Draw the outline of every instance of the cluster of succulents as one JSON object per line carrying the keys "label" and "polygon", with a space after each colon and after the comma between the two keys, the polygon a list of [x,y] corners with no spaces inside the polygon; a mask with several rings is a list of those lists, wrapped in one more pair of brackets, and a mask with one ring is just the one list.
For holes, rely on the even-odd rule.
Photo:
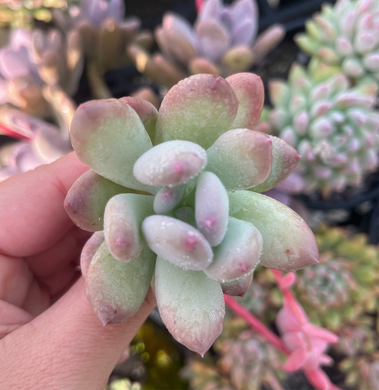
{"label": "cluster of succulents", "polygon": [[369,81],[379,82],[379,42],[377,33],[379,20],[379,0],[338,0],[335,5],[323,4],[322,11],[305,23],[306,33],[297,34],[294,41],[307,53],[318,58],[324,63],[337,68],[356,84]]}
{"label": "cluster of succulents", "polygon": [[[1,92],[0,103],[2,104],[7,102],[31,114],[42,117],[51,117],[55,112],[65,122],[68,129],[69,121],[65,117],[71,117],[74,104],[64,93],[73,94],[76,90],[81,73],[83,61],[82,60],[80,37],[74,33],[68,35],[67,41],[58,30],[52,30],[48,33],[38,30],[31,32],[20,28],[12,31],[8,45],[0,49],[0,87]],[[63,102],[65,107],[58,107]],[[55,103],[59,97],[59,105]],[[55,105],[59,110],[54,110]]]}
{"label": "cluster of succulents", "polygon": [[207,354],[203,360],[194,357],[189,360],[182,371],[182,375],[189,380],[191,389],[202,390],[259,390],[264,386],[271,388],[280,388],[275,386],[286,376],[282,368],[284,360],[284,354],[279,351],[265,340],[262,336],[249,329],[244,321],[238,318],[225,319],[224,330],[214,344],[213,349],[216,354],[216,358]]}
{"label": "cluster of succulents", "polygon": [[282,40],[285,32],[284,27],[280,25],[274,25],[257,37],[258,25],[258,8],[255,0],[236,0],[229,6],[224,6],[221,0],[207,0],[199,12],[193,28],[184,18],[172,13],[168,13],[164,16],[162,25],[155,29],[155,36],[161,52],[150,56],[140,48],[132,47],[128,50],[134,58],[138,69],[159,83],[171,87],[189,74],[208,73],[225,77],[229,75],[248,70],[253,64],[258,62]]}
{"label": "cluster of succulents", "polygon": [[128,98],[91,101],[80,106],[74,115],[70,132],[72,144],[80,160],[92,169],[76,180],[64,203],[68,214],[80,228],[96,232],[83,250],[81,262],[88,298],[103,324],[121,322],[134,315],[144,300],[154,274],[153,287],[162,319],[172,336],[192,350],[204,355],[221,331],[225,311],[223,294],[242,295],[251,282],[256,264],[288,271],[296,270],[317,262],[318,250],[313,234],[303,220],[290,209],[278,202],[253,190],[270,189],[290,174],[299,158],[296,151],[280,139],[251,130],[259,117],[263,103],[263,86],[259,77],[243,72],[225,79],[207,74],[193,76],[180,82],[167,93],[158,112],[150,103],[138,99]]}
{"label": "cluster of succulents", "polygon": [[351,88],[347,78],[341,73],[337,73],[315,61],[311,61],[307,69],[295,63],[290,71],[288,82],[276,80],[271,81],[269,85],[270,95],[274,108],[269,115],[269,121],[273,132],[295,148],[302,156],[296,169],[296,174],[300,175],[303,183],[302,190],[306,194],[318,189],[326,198],[334,191],[340,192],[349,185],[360,186],[365,175],[378,167],[379,136],[379,115],[374,109],[377,87],[372,84]]}

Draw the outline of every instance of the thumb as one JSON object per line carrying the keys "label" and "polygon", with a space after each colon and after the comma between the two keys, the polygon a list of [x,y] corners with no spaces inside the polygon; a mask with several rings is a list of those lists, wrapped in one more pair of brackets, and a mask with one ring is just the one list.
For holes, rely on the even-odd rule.
{"label": "thumb", "polygon": [[72,288],[56,303],[32,321],[18,329],[0,341],[0,366],[7,375],[0,376],[0,388],[27,388],[31,389],[44,388],[53,388],[57,390],[103,390],[114,367],[134,336],[156,304],[154,296],[151,289],[136,315],[124,323],[103,326],[94,313],[86,297],[83,277],[80,278]]}

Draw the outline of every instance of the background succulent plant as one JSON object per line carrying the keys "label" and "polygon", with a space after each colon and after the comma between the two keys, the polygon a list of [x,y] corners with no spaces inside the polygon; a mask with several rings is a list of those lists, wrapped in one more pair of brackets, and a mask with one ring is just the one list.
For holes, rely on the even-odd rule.
{"label": "background succulent plant", "polygon": [[379,116],[373,108],[375,100],[376,86],[370,84],[359,87],[350,88],[348,80],[342,73],[336,73],[316,61],[312,61],[306,70],[299,65],[293,65],[289,75],[288,82],[276,81],[271,81],[269,86],[270,92],[270,97],[274,107],[269,120],[275,134],[297,149],[302,156],[296,171],[304,181],[303,192],[308,193],[318,189],[326,198],[333,191],[343,191],[348,185],[359,186],[362,182],[364,175],[371,171],[375,170],[378,165],[379,135]]}
{"label": "background succulent plant", "polygon": [[80,160],[92,169],[80,177],[69,192],[65,204],[66,210],[75,223],[83,229],[96,232],[84,249],[81,262],[88,297],[103,324],[124,321],[135,313],[144,300],[154,272],[154,288],[161,317],[171,334],[190,349],[203,355],[221,332],[224,314],[223,292],[234,295],[244,294],[250,283],[257,263],[287,271],[298,269],[317,262],[318,250],[312,233],[302,219],[290,209],[270,198],[247,189],[258,185],[270,188],[285,178],[298,162],[298,153],[280,139],[250,130],[258,119],[263,105],[263,84],[257,76],[243,72],[225,79],[211,75],[199,75],[183,80],[167,93],[158,112],[152,105],[139,99],[127,98],[88,102],[79,107],[73,118],[70,133],[73,146]]}
{"label": "background succulent plant", "polygon": [[188,21],[174,13],[166,13],[161,26],[155,29],[156,40],[162,53],[156,53],[151,57],[140,48],[131,46],[129,52],[134,58],[138,69],[159,83],[171,87],[189,74],[208,73],[225,77],[232,74],[248,70],[253,64],[258,62],[283,39],[285,31],[282,25],[274,25],[257,37],[258,25],[258,8],[255,0],[236,0],[231,6],[224,6],[221,0],[207,0],[199,13],[193,28]]}
{"label": "background succulent plant", "polygon": [[336,67],[355,83],[371,81],[378,83],[379,79],[379,41],[377,36],[379,8],[379,2],[375,0],[360,0],[356,1],[348,0],[338,0],[335,5],[324,4],[321,11],[305,24],[306,33],[298,34],[295,38],[298,45],[307,53],[318,58],[326,64]]}

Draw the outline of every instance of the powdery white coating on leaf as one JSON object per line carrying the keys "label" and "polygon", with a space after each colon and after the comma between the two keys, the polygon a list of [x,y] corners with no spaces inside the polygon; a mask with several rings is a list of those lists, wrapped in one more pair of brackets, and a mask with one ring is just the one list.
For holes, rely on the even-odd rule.
{"label": "powdery white coating on leaf", "polygon": [[251,190],[255,192],[262,192],[267,191],[276,186],[284,180],[289,176],[296,166],[300,158],[300,156],[295,149],[279,138],[269,135],[270,139],[271,139],[273,148],[272,149],[272,165],[270,173],[266,180],[262,183],[258,185],[253,187]]}
{"label": "powdery white coating on leaf", "polygon": [[137,180],[144,184],[154,186],[166,186],[182,184],[188,181],[200,173],[207,163],[207,155],[204,149],[198,145],[194,143],[186,141],[170,141],[162,144],[158,145],[144,153],[136,162],[133,169],[133,174]]}
{"label": "powdery white coating on leaf", "polygon": [[216,174],[220,179],[227,190],[246,189],[261,183],[266,180],[270,172],[272,163],[272,143],[269,136],[260,132],[247,129],[235,129],[222,134],[207,151],[208,159],[207,170]]}
{"label": "powdery white coating on leaf", "polygon": [[151,188],[144,186],[135,179],[132,172],[133,166],[138,157],[151,148],[152,143],[137,113],[128,105],[115,99],[91,101],[83,104],[76,111],[71,124],[70,136],[74,148],[80,160],[101,175],[118,184],[135,189],[150,192]]}
{"label": "powdery white coating on leaf", "polygon": [[81,255],[80,262],[81,272],[83,277],[85,278],[89,267],[92,260],[96,252],[101,245],[104,241],[104,234],[102,231],[98,231],[93,234],[86,243],[83,248]]}
{"label": "powdery white coating on leaf", "polygon": [[259,230],[263,238],[263,250],[260,259],[260,264],[266,267],[276,269],[287,272],[292,272],[313,264],[318,263],[318,248],[314,235],[308,226],[301,217],[288,207],[277,201],[267,196],[247,191],[237,191],[233,193],[229,191],[230,211],[230,215],[236,218],[250,222]]}
{"label": "powdery white coating on leaf", "polygon": [[163,214],[167,213],[175,208],[181,200],[184,194],[186,189],[186,185],[180,185],[173,187],[164,187],[159,190],[154,199],[154,203],[153,205],[155,213],[159,214]]}
{"label": "powdery white coating on leaf", "polygon": [[203,172],[199,177],[196,184],[195,207],[195,213],[196,225],[199,230],[209,242],[211,246],[215,246],[221,243],[225,235],[227,227],[229,211],[229,201],[226,189],[222,184],[220,180],[214,173],[208,172]]}
{"label": "powdery white coating on leaf", "polygon": [[143,222],[142,227],[142,231],[146,241],[150,248],[159,256],[172,263],[185,269],[198,270],[203,270],[210,264],[213,258],[213,253],[210,245],[203,235],[197,229],[186,223],[171,217],[158,215],[154,215],[146,218]]}
{"label": "powdery white coating on leaf", "polygon": [[102,177],[92,170],[89,170],[79,177],[68,192],[64,204],[65,210],[74,223],[82,229],[89,231],[96,231],[103,230],[103,219],[105,207],[110,198],[120,193],[132,193],[135,191],[114,183]]}
{"label": "powdery white coating on leaf", "polygon": [[259,258],[262,251],[263,241],[261,234],[253,224],[231,217],[228,222],[228,228],[224,239],[221,244],[214,249],[214,258],[209,267],[204,270],[206,275],[220,283],[231,282],[249,274],[254,270],[259,262]]}
{"label": "powdery white coating on leaf", "polygon": [[156,131],[156,143],[177,139],[192,141],[200,145],[204,148],[210,147],[213,143],[221,134],[230,129],[233,122],[237,114],[238,106],[238,99],[229,84],[222,77],[206,74],[192,76],[181,81],[173,87],[169,91],[162,102],[159,112]]}
{"label": "powdery white coating on leaf", "polygon": [[251,73],[239,73],[226,78],[226,81],[230,84],[236,95],[239,101],[239,105],[237,115],[232,125],[232,128],[244,128],[253,129],[260,117],[263,108],[264,100],[264,88],[263,83],[260,77]]}
{"label": "powdery white coating on leaf", "polygon": [[155,136],[155,129],[156,123],[158,116],[158,112],[156,108],[149,102],[145,100],[133,97],[125,97],[118,99],[128,105],[137,113],[145,128],[151,139],[153,140]]}
{"label": "powdery white coating on leaf", "polygon": [[244,296],[244,295],[249,288],[252,282],[254,274],[254,270],[251,271],[251,272],[246,275],[240,277],[231,281],[222,283],[221,284],[222,289],[223,293],[232,296]]}
{"label": "powdery white coating on leaf", "polygon": [[117,261],[109,252],[104,241],[97,251],[89,267],[85,281],[87,297],[100,321],[105,325],[108,323],[118,323],[123,322],[134,315],[142,304],[148,291],[154,270],[156,255],[144,244],[140,257],[128,263]]}
{"label": "powdery white coating on leaf", "polygon": [[155,272],[155,292],[160,315],[167,328],[176,340],[184,345],[191,350],[203,355],[210,347],[216,338],[221,334],[225,312],[225,306],[222,291],[219,283],[209,278],[201,271],[186,271],[158,257]]}
{"label": "powdery white coating on leaf", "polygon": [[104,231],[106,244],[110,252],[117,260],[127,262],[134,260],[140,255],[142,248],[142,236],[140,232],[140,227],[144,219],[148,216],[154,214],[153,205],[154,198],[151,196],[132,194],[119,194],[110,199],[106,206],[104,216]]}

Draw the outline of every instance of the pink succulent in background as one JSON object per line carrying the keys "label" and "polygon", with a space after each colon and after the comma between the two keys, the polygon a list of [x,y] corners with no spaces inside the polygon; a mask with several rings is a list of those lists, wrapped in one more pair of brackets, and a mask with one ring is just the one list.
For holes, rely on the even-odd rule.
{"label": "pink succulent in background", "polygon": [[81,260],[87,295],[98,317],[104,324],[122,322],[133,316],[144,300],[154,274],[153,284],[161,317],[171,334],[190,349],[203,355],[221,332],[225,310],[223,294],[242,295],[251,282],[257,263],[289,272],[318,262],[318,249],[312,232],[300,217],[290,209],[270,198],[256,192],[260,188],[269,189],[287,177],[298,161],[299,155],[282,140],[251,130],[260,116],[263,103],[263,84],[258,76],[242,72],[226,79],[208,74],[196,75],[183,80],[167,93],[158,112],[149,102],[129,97],[88,102],[80,106],[74,116],[70,131],[71,141],[79,159],[92,169],[78,179],[67,195],[65,207],[72,220],[83,229],[96,232],[84,249]]}
{"label": "pink succulent in background", "polygon": [[279,330],[282,336],[283,342],[290,352],[289,356],[283,367],[286,371],[290,372],[302,369],[311,384],[320,390],[338,390],[339,388],[331,383],[328,377],[320,367],[322,365],[330,365],[333,360],[325,353],[330,343],[337,343],[338,337],[331,332],[323,328],[316,326],[309,322],[308,318],[302,307],[294,298],[289,288],[294,283],[296,278],[293,273],[289,273],[282,277],[278,271],[273,271],[284,296],[283,307],[277,314],[276,323]]}
{"label": "pink succulent in background", "polygon": [[221,0],[207,0],[204,5],[198,4],[201,8],[193,28],[184,18],[171,12],[164,15],[162,26],[155,29],[155,37],[162,54],[157,53],[151,57],[140,49],[131,47],[129,52],[134,56],[137,68],[159,83],[170,87],[189,74],[208,73],[225,77],[232,74],[248,70],[253,64],[258,62],[282,40],[285,32],[284,27],[280,25],[272,26],[257,37],[258,25],[258,9],[255,0],[237,0],[230,6],[224,6]]}
{"label": "pink succulent in background", "polygon": [[55,104],[50,100],[52,95],[50,90],[45,90],[46,86],[61,88],[61,93],[73,94],[76,90],[82,69],[83,61],[79,36],[74,32],[68,34],[66,39],[58,30],[51,30],[47,33],[40,30],[29,31],[21,29],[16,29],[11,32],[8,45],[0,49],[0,103],[8,102],[31,114],[43,117],[51,117],[53,113],[51,106]]}

